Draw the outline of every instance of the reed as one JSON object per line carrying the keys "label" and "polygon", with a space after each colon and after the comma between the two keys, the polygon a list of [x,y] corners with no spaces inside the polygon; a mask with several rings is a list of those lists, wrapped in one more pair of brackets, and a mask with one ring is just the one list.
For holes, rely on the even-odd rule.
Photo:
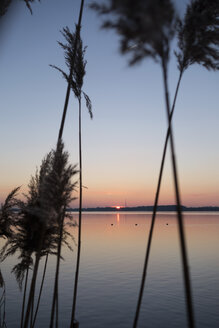
{"label": "reed", "polygon": [[[103,22],[102,27],[114,29],[120,36],[120,49],[123,54],[132,54],[129,61],[130,65],[136,64],[145,58],[151,57],[152,59],[160,64],[162,70],[166,110],[171,148],[171,156],[177,208],[177,212],[180,240],[182,259],[186,297],[187,303],[188,321],[189,327],[194,327],[193,309],[192,304],[190,281],[188,267],[188,263],[182,217],[178,178],[176,163],[174,142],[172,130],[168,83],[168,66],[171,44],[175,31],[177,23],[177,18],[174,6],[171,1],[150,1],[152,0],[144,1],[141,0],[133,2],[128,0],[126,1],[108,1],[108,4],[101,5],[98,3],[93,3],[91,7],[100,14],[108,17]],[[147,262],[147,250],[146,252],[141,283],[133,327],[137,327],[139,315],[145,283]],[[151,242],[152,233],[149,237]]]}
{"label": "reed", "polygon": [[[12,2],[12,0],[1,0],[0,5],[0,17],[4,15],[5,15],[8,10],[8,9]],[[31,8],[31,3],[35,2],[35,0],[22,0],[25,2],[26,6],[29,10],[31,14],[33,14],[32,7]],[[41,1],[39,0],[38,0],[39,2]]]}
{"label": "reed", "polygon": [[78,173],[76,166],[68,165],[68,159],[69,155],[64,149],[63,143],[60,140],[57,145],[57,149],[54,153],[52,169],[45,182],[45,190],[47,190],[47,197],[48,201],[55,212],[55,216],[54,220],[55,224],[58,228],[57,255],[56,270],[54,286],[52,306],[50,322],[50,327],[54,327],[53,326],[55,311],[55,305],[57,301],[58,293],[58,289],[59,269],[61,253],[61,247],[67,234],[65,230],[64,220],[65,216],[65,210],[75,198],[72,197],[72,193],[75,189],[77,183],[70,180]]}
{"label": "reed", "polygon": [[20,188],[21,187],[17,187],[10,192],[6,198],[4,203],[1,204],[0,213],[0,238],[13,238],[13,236],[14,236],[12,227],[13,227],[16,216],[16,214],[13,210],[17,205],[18,203],[17,194]]}
{"label": "reed", "polygon": [[[176,89],[170,117],[171,121],[174,112],[179,89],[184,72],[193,64],[200,64],[210,70],[218,70],[218,42],[217,38],[218,30],[218,24],[215,18],[218,17],[218,6],[216,6],[216,1],[211,3],[211,7],[207,3],[201,0],[190,2],[187,6],[186,12],[183,20],[178,19],[177,29],[178,33],[178,48],[175,52],[178,61],[179,77]],[[152,218],[147,245],[145,265],[145,272],[147,272],[148,262],[150,253],[153,230],[155,222],[157,208],[165,159],[166,155],[167,146],[169,138],[169,130],[168,128],[164,145],[159,174],[157,187],[155,197]],[[210,33],[211,37],[207,37]],[[204,47],[200,46],[204,44]]]}
{"label": "reed", "polygon": [[[40,259],[49,254],[57,254],[57,244],[59,240],[59,226],[57,221],[58,211],[58,203],[60,200],[68,202],[72,200],[71,193],[75,184],[69,181],[76,172],[75,167],[68,164],[68,154],[64,150],[64,144],[60,141],[58,145],[58,149],[51,151],[42,162],[40,170],[36,172],[35,176],[31,178],[29,185],[28,193],[26,196],[26,202],[20,202],[20,211],[15,224],[16,232],[13,239],[9,240],[4,247],[1,256],[3,259],[19,250],[20,254],[18,259],[22,260],[12,269],[21,288],[26,270],[33,266],[33,271],[24,321],[23,327],[28,327],[31,312],[34,302],[36,281]],[[57,166],[57,162],[63,163],[58,173],[56,170]],[[34,318],[32,314],[33,323],[33,327],[36,319],[36,313]],[[63,238],[67,238],[67,231]],[[35,257],[34,266],[33,259]],[[62,193],[60,193],[62,188]]]}
{"label": "reed", "polygon": [[78,101],[79,115],[79,212],[78,235],[78,248],[76,264],[76,268],[73,299],[71,325],[72,328],[75,320],[75,312],[77,295],[77,291],[79,272],[80,260],[81,238],[81,232],[82,210],[82,149],[81,120],[81,106],[82,94],[84,98],[91,120],[93,117],[92,108],[92,104],[90,99],[88,95],[82,90],[83,86],[84,77],[86,73],[86,66],[87,62],[84,58],[86,47],[83,47],[83,42],[79,35],[77,44],[77,48],[75,50],[75,41],[76,39],[77,27],[75,32],[71,32],[68,27],[65,27],[61,33],[65,37],[66,43],[58,42],[64,51],[64,55],[67,68],[71,67],[72,58],[73,58],[75,53],[75,64],[74,69],[70,77],[65,71],[54,65],[49,65],[59,71],[67,82],[70,83],[71,88],[74,94]]}
{"label": "reed", "polygon": [[75,322],[75,313],[76,309],[77,293],[79,273],[80,264],[81,244],[81,235],[82,213],[82,193],[83,189],[82,178],[82,124],[81,99],[81,95],[83,94],[86,104],[87,109],[91,119],[93,118],[92,105],[91,101],[87,94],[82,90],[84,77],[86,73],[85,68],[87,63],[84,59],[85,49],[87,48],[83,48],[82,40],[80,40],[78,51],[78,64],[75,70],[75,77],[76,78],[72,79],[71,86],[76,98],[78,99],[79,118],[78,123],[79,121],[79,213],[78,236],[78,246],[76,264],[75,279],[74,286],[73,299],[71,319],[70,328],[74,328]]}
{"label": "reed", "polygon": [[1,270],[0,271],[0,288],[2,291],[2,293],[0,297],[0,327],[7,327],[6,324],[6,293],[6,289],[5,282],[2,275]]}

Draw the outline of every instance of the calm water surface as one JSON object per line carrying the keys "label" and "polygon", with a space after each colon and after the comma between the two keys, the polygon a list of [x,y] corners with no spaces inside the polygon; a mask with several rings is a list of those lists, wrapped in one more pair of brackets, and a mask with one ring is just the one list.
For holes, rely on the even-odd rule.
{"label": "calm water surface", "polygon": [[[135,311],[151,217],[151,213],[117,213],[89,213],[83,214],[82,235],[82,247],[77,309],[76,317],[80,324],[80,328],[131,328]],[[139,322],[139,327],[157,328],[183,328],[187,326],[183,281],[177,224],[175,213],[158,213],[152,244],[152,250],[149,262],[149,268]],[[196,326],[200,328],[219,328],[219,213],[185,213],[184,217],[190,267],[196,322]],[[74,253],[64,248],[62,253],[64,260],[61,265],[59,300],[60,314],[60,328],[69,327],[73,288],[75,262],[77,248],[74,244]],[[22,294],[19,290],[14,277],[10,272],[18,258],[12,256],[1,265],[1,269],[6,282],[7,302],[6,314],[8,328],[14,328],[19,327]],[[50,257],[48,270],[36,327],[48,327],[49,315],[51,308],[52,289],[54,280],[55,257]],[[77,233],[77,228],[71,228],[76,239]]]}

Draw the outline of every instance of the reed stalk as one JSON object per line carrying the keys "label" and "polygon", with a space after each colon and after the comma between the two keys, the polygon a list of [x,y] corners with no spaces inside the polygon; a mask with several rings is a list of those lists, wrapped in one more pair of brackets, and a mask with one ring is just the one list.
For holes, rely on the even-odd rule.
{"label": "reed stalk", "polygon": [[79,106],[79,209],[78,230],[78,243],[77,256],[76,267],[75,276],[74,287],[73,300],[71,318],[70,328],[74,328],[75,316],[76,305],[77,297],[77,292],[79,273],[80,264],[81,246],[81,231],[82,211],[82,152],[81,131],[81,97],[78,98]]}
{"label": "reed stalk", "polygon": [[[113,0],[109,0],[102,5],[96,2],[90,6],[100,14],[109,18],[103,22],[102,27],[107,29],[112,28],[120,35],[120,49],[122,54],[131,53],[130,65],[136,64],[145,58],[150,57],[161,64],[162,69],[165,97],[166,110],[168,119],[168,130],[162,158],[157,191],[155,197],[155,203],[148,243],[147,246],[141,285],[133,326],[137,328],[137,325],[143,292],[143,288],[146,276],[146,272],[148,261],[156,212],[165,157],[168,138],[170,138],[171,148],[171,156],[174,182],[179,231],[180,233],[180,242],[182,257],[187,306],[189,323],[190,327],[194,326],[193,314],[187,257],[184,234],[179,190],[173,138],[171,124],[171,120],[173,112],[170,112],[169,97],[167,79],[167,65],[169,60],[170,50],[170,45],[175,33],[177,25],[179,21],[172,1],[168,0],[162,1],[156,1],[150,0],[146,1],[140,0],[125,3],[121,0],[117,0],[116,4]],[[181,73],[187,64],[182,54],[185,44],[188,41],[186,33],[185,41],[182,34],[179,43],[181,52],[177,54],[176,53]],[[176,91],[177,96],[179,85],[181,80],[180,76]],[[178,29],[182,31],[183,25]]]}
{"label": "reed stalk", "polygon": [[39,294],[36,307],[34,317],[33,322],[31,326],[31,328],[34,328],[35,324],[38,311],[41,298],[43,286],[44,285],[45,275],[47,267],[48,257],[48,253],[46,254],[46,258],[45,260],[43,274],[42,278],[41,283]]}
{"label": "reed stalk", "polygon": [[50,321],[50,328],[53,328],[55,313],[55,307],[57,307],[56,318],[56,322],[58,322],[58,289],[59,271],[60,266],[61,250],[62,238],[63,232],[63,228],[65,213],[65,207],[61,216],[60,225],[59,230],[60,228],[59,235],[58,247],[57,258],[56,267],[55,280],[53,294],[53,298],[51,314]]}
{"label": "reed stalk", "polygon": [[[147,273],[148,263],[150,254],[151,246],[153,235],[153,231],[155,222],[158,203],[161,184],[166,154],[167,147],[170,134],[170,130],[168,126],[168,128],[165,140],[161,162],[158,180],[154,203],[151,224],[149,232],[145,258],[143,269],[142,278],[139,293],[137,305],[135,315],[133,327],[136,328],[137,326],[138,319],[142,300]],[[179,77],[175,93],[174,100],[170,116],[170,121],[172,121],[172,117],[174,112],[176,101],[181,80],[183,72],[181,70]]]}
{"label": "reed stalk", "polygon": [[27,288],[28,276],[29,272],[29,268],[27,268],[26,273],[25,282],[24,291],[23,298],[22,307],[21,322],[20,327],[23,328],[24,311],[25,307],[26,295]]}
{"label": "reed stalk", "polygon": [[169,125],[170,143],[171,148],[172,166],[174,180],[175,192],[176,201],[177,209],[178,225],[180,240],[180,247],[181,251],[182,261],[184,280],[186,299],[187,310],[188,318],[188,324],[190,328],[194,328],[194,317],[191,288],[189,271],[188,260],[186,245],[184,229],[183,218],[182,214],[181,205],[179,186],[177,170],[175,155],[175,150],[172,129],[170,113],[169,95],[167,77],[167,69],[165,60],[162,57],[162,67],[163,79],[165,94],[166,109],[167,119]]}
{"label": "reed stalk", "polygon": [[[37,276],[40,259],[40,252],[37,252],[35,258],[35,262],[33,272],[30,289],[26,312],[25,317],[24,324],[23,328],[28,328],[31,311],[32,303],[34,298],[35,288]],[[40,242],[41,246],[40,248],[39,246],[39,250],[42,249],[42,245],[44,234],[44,232],[42,232],[42,237]]]}

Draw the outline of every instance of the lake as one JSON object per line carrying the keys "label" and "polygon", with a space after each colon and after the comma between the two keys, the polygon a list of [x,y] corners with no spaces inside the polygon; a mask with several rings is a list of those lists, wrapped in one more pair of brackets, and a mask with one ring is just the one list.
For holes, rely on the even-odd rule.
{"label": "lake", "polygon": [[[127,212],[115,212],[107,213],[84,213],[82,227],[82,246],[76,317],[80,324],[80,328],[131,328],[133,321],[139,289],[147,240],[151,219],[151,213]],[[159,212],[156,220],[148,272],[140,315],[138,327],[159,328],[187,328],[187,320],[185,304],[181,259],[179,244],[178,229],[175,212]],[[219,213],[195,212],[191,213],[184,213],[185,228],[191,275],[196,327],[203,328],[209,327],[214,328],[219,327]],[[64,259],[61,264],[59,291],[60,323],[59,327],[69,327],[71,311],[75,263],[77,248],[74,244],[74,252],[64,248],[62,252]],[[6,284],[7,303],[6,308],[6,322],[8,328],[14,328],[19,327],[22,297],[14,277],[10,272],[18,258],[12,256],[0,265]],[[54,279],[56,257],[49,257],[47,274],[37,321],[36,327],[48,327]],[[71,228],[73,235],[77,238],[77,228]],[[73,214],[76,221],[78,214]],[[41,277],[42,267],[39,273],[39,278]]]}

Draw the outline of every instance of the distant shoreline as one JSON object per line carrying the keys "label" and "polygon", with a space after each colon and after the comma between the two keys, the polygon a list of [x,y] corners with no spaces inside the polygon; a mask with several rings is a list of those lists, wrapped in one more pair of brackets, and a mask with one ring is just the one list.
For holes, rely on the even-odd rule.
{"label": "distant shoreline", "polygon": [[[134,207],[122,207],[119,209],[115,207],[103,207],[87,208],[83,208],[82,211],[85,212],[112,212],[120,212],[137,211],[141,212],[146,211],[153,211],[153,206],[138,206]],[[181,206],[182,211],[185,212],[191,211],[193,212],[206,211],[210,212],[215,211],[219,211],[219,207],[215,206],[211,206],[193,207]],[[174,205],[161,205],[157,207],[157,211],[162,212],[176,211],[176,206]],[[76,208],[71,208],[67,210],[70,211],[76,212],[80,209]]]}

